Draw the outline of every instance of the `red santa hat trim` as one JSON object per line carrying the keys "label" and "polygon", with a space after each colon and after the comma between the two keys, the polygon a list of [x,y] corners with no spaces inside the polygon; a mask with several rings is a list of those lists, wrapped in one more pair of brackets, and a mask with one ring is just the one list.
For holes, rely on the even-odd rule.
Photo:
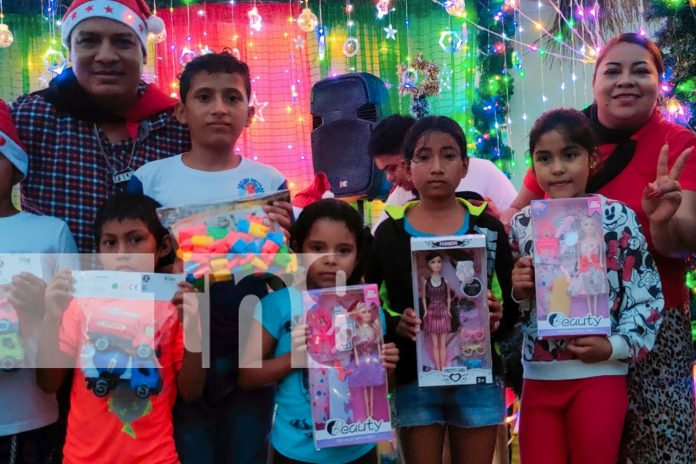
{"label": "red santa hat trim", "polygon": [[62,39],[63,45],[69,48],[70,35],[74,29],[81,21],[91,18],[107,18],[121,23],[131,28],[139,38],[144,50],[147,49],[148,34],[159,34],[165,29],[163,21],[158,17],[153,15],[145,0],[74,0],[68,9],[62,21]]}
{"label": "red santa hat trim", "polygon": [[4,101],[0,99],[0,154],[10,161],[18,170],[22,174],[21,178],[25,178],[28,171],[28,156],[20,140],[15,126],[11,117],[9,109]]}

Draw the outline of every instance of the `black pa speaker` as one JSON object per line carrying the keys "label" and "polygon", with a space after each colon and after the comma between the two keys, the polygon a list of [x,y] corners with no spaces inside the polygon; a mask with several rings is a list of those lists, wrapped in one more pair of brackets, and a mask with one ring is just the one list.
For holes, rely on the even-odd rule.
{"label": "black pa speaker", "polygon": [[376,168],[368,153],[368,146],[372,128],[384,117],[390,115],[390,106],[386,86],[382,80],[370,73],[352,73],[325,79],[314,84],[311,95],[311,111],[313,118],[313,127],[311,138],[314,171],[326,173],[335,197],[349,197],[360,196],[368,199],[385,198],[389,187],[385,182],[383,173]]}

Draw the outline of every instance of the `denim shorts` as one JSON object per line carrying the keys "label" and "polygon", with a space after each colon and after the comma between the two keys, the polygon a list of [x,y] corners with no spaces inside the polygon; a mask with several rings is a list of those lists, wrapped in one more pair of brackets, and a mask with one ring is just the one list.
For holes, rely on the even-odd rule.
{"label": "denim shorts", "polygon": [[449,387],[418,387],[417,381],[412,383],[396,387],[394,396],[397,420],[397,425],[401,427],[424,426],[437,424],[454,426],[462,428],[474,428],[500,424],[504,422],[504,388],[500,380],[495,379],[493,384],[468,385]]}

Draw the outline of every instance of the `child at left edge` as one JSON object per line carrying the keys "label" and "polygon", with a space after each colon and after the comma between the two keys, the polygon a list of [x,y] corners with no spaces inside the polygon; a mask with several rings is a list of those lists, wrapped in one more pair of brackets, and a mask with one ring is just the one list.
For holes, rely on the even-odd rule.
{"label": "child at left edge", "polygon": [[[9,372],[0,372],[0,462],[11,462],[10,456],[14,456],[15,462],[48,462],[56,446],[55,424],[58,417],[58,407],[55,395],[43,392],[37,384],[34,358],[37,351],[39,330],[44,309],[45,281],[40,278],[49,279],[68,256],[57,255],[77,253],[77,247],[67,224],[61,220],[50,216],[40,216],[19,210],[12,204],[12,190],[27,174],[29,161],[12,121],[9,110],[4,101],[0,101],[0,253],[5,254],[41,253],[44,276],[37,276],[25,271],[12,277],[12,281],[3,288],[1,306],[9,303],[17,313],[22,344],[25,352],[26,367]],[[13,341],[5,331],[2,335],[3,344]],[[6,344],[1,349],[9,348]]]}
{"label": "child at left edge", "polygon": [[[236,59],[230,52],[200,55],[187,64],[180,77],[181,102],[175,107],[175,115],[190,131],[191,151],[145,164],[135,172],[128,186],[129,192],[142,192],[167,207],[241,199],[247,196],[287,189],[287,181],[276,168],[239,155],[235,148],[242,131],[252,123],[254,108],[248,104],[252,92],[248,65]],[[238,281],[215,282],[210,288],[210,366],[203,396],[198,402],[177,402],[174,412],[176,445],[182,464],[214,463],[237,464],[253,464],[265,462],[272,414],[273,392],[271,387],[249,392],[241,391],[237,386],[240,304],[247,295],[262,299],[267,293],[266,283],[262,277],[250,276]],[[287,202],[275,202],[264,207],[269,217],[287,231],[291,222],[292,206]]]}
{"label": "child at left edge", "polygon": [[[171,301],[134,300],[115,297],[72,298],[75,290],[71,270],[65,269],[57,272],[46,290],[46,311],[42,322],[39,349],[40,368],[37,373],[38,384],[45,392],[55,392],[68,377],[69,370],[74,369],[71,388],[71,405],[62,462],[68,464],[144,462],[162,464],[179,464],[174,442],[172,410],[177,395],[190,402],[200,396],[205,378],[200,351],[200,331],[196,306],[183,301],[183,293],[193,291],[191,284],[180,281],[179,290]],[[97,395],[97,388],[89,389],[81,354],[87,343],[85,336],[89,315],[106,307],[115,307],[153,319],[157,369],[161,378],[161,389],[141,399],[127,382],[120,382],[104,396]],[[108,199],[98,212],[93,225],[99,260],[105,270],[128,272],[154,272],[159,260],[168,254],[171,247],[168,232],[160,223],[156,214],[157,203],[146,196],[121,193]]]}

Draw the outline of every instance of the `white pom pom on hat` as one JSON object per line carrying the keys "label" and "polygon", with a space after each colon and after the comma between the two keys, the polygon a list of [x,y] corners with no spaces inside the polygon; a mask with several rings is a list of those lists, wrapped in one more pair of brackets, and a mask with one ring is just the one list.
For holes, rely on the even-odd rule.
{"label": "white pom pom on hat", "polygon": [[147,28],[149,33],[155,35],[159,34],[165,30],[165,24],[163,20],[159,17],[152,14],[147,20]]}

